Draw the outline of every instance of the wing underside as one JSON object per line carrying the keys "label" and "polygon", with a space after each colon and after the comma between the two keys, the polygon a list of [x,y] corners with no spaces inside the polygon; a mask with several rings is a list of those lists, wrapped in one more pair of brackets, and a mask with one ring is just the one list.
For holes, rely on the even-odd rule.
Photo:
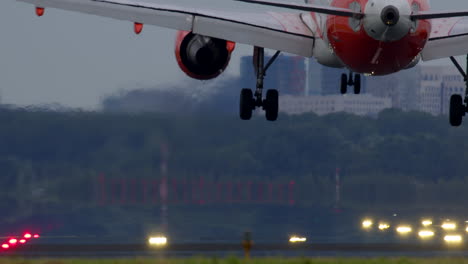
{"label": "wing underside", "polygon": [[187,8],[174,5],[166,5],[158,3],[140,0],[17,0],[23,2],[30,3],[40,7],[50,7],[129,21],[169,28],[179,30],[192,31],[193,33],[227,40],[240,43],[272,49],[307,57],[311,57],[314,43],[314,34],[302,20],[300,14],[294,13],[256,12],[237,12]]}
{"label": "wing underside", "polygon": [[422,57],[424,61],[439,59],[454,56],[464,55],[468,54],[468,18],[452,18],[432,19],[432,30],[431,35],[422,53]]}

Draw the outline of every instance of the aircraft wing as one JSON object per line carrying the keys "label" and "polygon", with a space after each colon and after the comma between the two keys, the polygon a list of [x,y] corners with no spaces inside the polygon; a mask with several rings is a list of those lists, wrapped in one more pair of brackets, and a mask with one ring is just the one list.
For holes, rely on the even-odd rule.
{"label": "aircraft wing", "polygon": [[468,18],[448,18],[432,19],[432,31],[429,39],[422,53],[422,59],[425,61],[432,60],[454,56],[464,55],[468,54]]}
{"label": "aircraft wing", "polygon": [[302,20],[301,15],[296,13],[252,12],[221,11],[197,8],[188,8],[175,5],[165,5],[158,1],[140,0],[18,0],[18,1],[30,3],[36,6],[46,8],[50,7],[101,16],[144,24],[160,26],[177,30],[192,31],[193,33],[227,40],[281,51],[311,58],[314,42],[314,34]]}

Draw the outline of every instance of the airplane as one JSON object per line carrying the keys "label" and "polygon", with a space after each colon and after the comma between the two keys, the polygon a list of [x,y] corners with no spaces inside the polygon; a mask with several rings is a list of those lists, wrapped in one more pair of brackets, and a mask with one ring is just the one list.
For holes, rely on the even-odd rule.
{"label": "airplane", "polygon": [[[263,108],[267,120],[274,121],[278,119],[278,91],[274,89],[267,90],[264,97],[263,86],[264,78],[269,68],[282,51],[305,57],[314,57],[320,64],[330,67],[348,69],[350,74],[342,74],[340,90],[343,95],[351,85],[356,95],[361,92],[361,74],[372,76],[387,75],[416,66],[419,62],[445,58],[450,58],[465,79],[468,88],[468,80],[466,72],[453,56],[468,55],[468,11],[432,12],[428,0],[304,0],[304,3],[290,2],[275,2],[271,0],[231,0],[245,3],[286,9],[292,11],[284,12],[256,11],[231,11],[211,10],[207,8],[190,8],[175,4],[166,4],[158,0],[17,0],[35,5],[36,15],[43,16],[46,8],[50,7],[129,21],[133,23],[134,32],[140,35],[145,24],[159,26],[178,30],[175,45],[175,56],[182,71],[192,78],[203,80],[214,79],[226,69],[237,42],[253,46],[253,62],[256,79],[256,91],[245,88],[241,90],[239,104],[239,115],[242,120],[251,120],[253,111],[257,108]],[[455,94],[450,97],[450,114],[449,118],[451,126],[461,126],[463,118],[468,111],[468,89],[464,95]],[[265,48],[277,51],[269,60],[265,62]]]}

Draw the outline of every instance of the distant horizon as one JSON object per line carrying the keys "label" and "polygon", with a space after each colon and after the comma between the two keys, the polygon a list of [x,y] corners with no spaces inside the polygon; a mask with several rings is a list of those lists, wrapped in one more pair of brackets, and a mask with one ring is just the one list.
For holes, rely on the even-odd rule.
{"label": "distant horizon", "polygon": [[[101,97],[99,102],[95,107],[91,108],[70,105],[60,102],[39,102],[35,104],[24,105],[11,103],[3,101],[0,93],[0,105],[4,107],[11,107],[11,109],[27,109],[53,111],[82,111],[99,112],[106,111],[103,103],[106,99],[115,98],[122,98],[130,93],[140,91],[140,92],[151,91],[155,91],[168,92],[174,96],[178,94],[182,97],[188,98],[188,97],[192,96],[193,90],[188,89],[187,85],[167,84],[165,85],[159,85],[155,87],[130,87],[121,89],[112,94],[110,94]],[[444,65],[424,63],[425,64],[419,64],[414,68],[421,67],[434,67],[447,69]],[[338,89],[337,90],[336,94],[309,94],[308,96],[314,97],[317,96],[333,96],[340,95]],[[280,94],[280,96],[286,96],[301,97],[306,96],[298,94],[296,95],[286,94]],[[449,68],[454,74],[458,74],[458,70],[453,66],[453,68]],[[224,86],[222,82],[218,82],[221,89]],[[240,56],[240,58],[246,57],[250,57],[251,55]],[[191,82],[196,84],[199,81],[192,80]],[[196,100],[193,98],[193,104],[196,104]],[[295,57],[295,55],[288,55],[282,55],[287,56]],[[230,78],[239,78],[234,76],[230,76]],[[322,65],[317,64],[321,67],[327,67]],[[383,76],[376,76],[376,79]],[[392,75],[397,75],[401,73],[396,73]],[[193,87],[193,89],[198,89],[198,87]],[[156,112],[165,112],[163,111],[153,111]],[[375,78],[371,76],[370,76],[367,78]],[[233,100],[237,100],[237,98],[232,98]],[[408,70],[403,70],[402,73]],[[216,84],[212,85],[216,87]]]}

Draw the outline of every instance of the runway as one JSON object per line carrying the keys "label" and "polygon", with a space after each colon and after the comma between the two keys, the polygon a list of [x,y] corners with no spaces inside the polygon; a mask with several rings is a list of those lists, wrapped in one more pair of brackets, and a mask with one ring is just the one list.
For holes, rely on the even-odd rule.
{"label": "runway", "polygon": [[[161,247],[151,247],[146,244],[46,244],[26,245],[6,251],[0,252],[0,256],[40,257],[38,256],[51,257],[128,257],[161,256],[166,257],[205,256],[242,256],[244,252],[241,244],[229,243],[224,244],[196,243],[192,244],[172,244]],[[254,244],[251,251],[251,256],[283,256],[287,257],[298,256],[345,256],[368,257],[391,257],[402,256],[421,257],[454,256],[468,256],[468,246],[449,246],[445,244],[296,244]]]}

